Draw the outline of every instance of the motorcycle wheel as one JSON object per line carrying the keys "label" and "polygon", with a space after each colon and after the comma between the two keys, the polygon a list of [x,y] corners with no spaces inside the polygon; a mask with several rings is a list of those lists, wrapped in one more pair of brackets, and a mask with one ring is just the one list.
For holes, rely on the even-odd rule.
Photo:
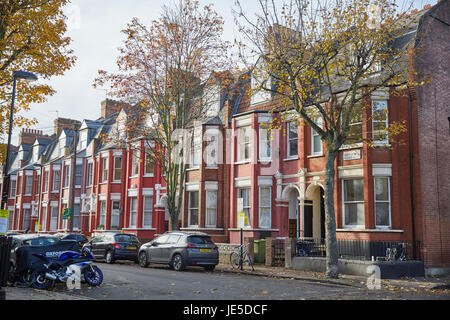
{"label": "motorcycle wheel", "polygon": [[87,268],[86,268],[83,273],[84,274],[84,278],[87,283],[92,286],[97,286],[101,284],[103,280],[103,275],[101,269],[96,266],[91,266]]}
{"label": "motorcycle wheel", "polygon": [[51,285],[52,284],[52,280],[46,278],[45,275],[46,272],[44,271],[34,271],[31,277],[32,286],[37,289],[44,290],[48,289]]}

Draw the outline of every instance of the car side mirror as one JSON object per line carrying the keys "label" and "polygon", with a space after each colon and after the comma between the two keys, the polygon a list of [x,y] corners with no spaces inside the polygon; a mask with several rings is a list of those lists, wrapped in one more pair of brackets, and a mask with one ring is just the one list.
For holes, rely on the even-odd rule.
{"label": "car side mirror", "polygon": [[158,242],[154,241],[156,242],[152,242],[151,245],[152,246],[158,246]]}

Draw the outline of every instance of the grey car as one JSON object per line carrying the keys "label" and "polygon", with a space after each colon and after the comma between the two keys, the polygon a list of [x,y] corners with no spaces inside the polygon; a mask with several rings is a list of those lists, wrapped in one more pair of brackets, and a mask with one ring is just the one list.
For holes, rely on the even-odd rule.
{"label": "grey car", "polygon": [[150,242],[143,244],[140,249],[138,254],[140,267],[147,267],[150,263],[163,264],[167,264],[172,268],[177,271],[183,270],[187,266],[203,266],[205,270],[212,271],[219,262],[219,254],[217,245],[211,240],[210,236],[204,233],[194,232],[173,231],[164,233]]}

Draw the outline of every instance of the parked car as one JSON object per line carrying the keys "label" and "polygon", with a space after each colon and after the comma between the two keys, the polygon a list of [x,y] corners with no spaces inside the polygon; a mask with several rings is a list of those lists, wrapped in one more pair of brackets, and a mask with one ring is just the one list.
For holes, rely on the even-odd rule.
{"label": "parked car", "polygon": [[219,254],[217,245],[211,240],[210,236],[204,233],[192,232],[173,231],[164,233],[150,242],[142,245],[139,251],[139,263],[141,267],[147,267],[150,263],[167,264],[173,269],[178,271],[182,270],[187,266],[201,266],[210,271],[214,270],[219,261]]}
{"label": "parked car", "polygon": [[62,240],[72,240],[77,241],[77,242],[82,249],[83,245],[89,241],[87,237],[82,234],[78,233],[59,233],[55,234],[55,236]]}
{"label": "parked car", "polygon": [[83,248],[86,247],[90,249],[96,258],[105,259],[107,263],[113,263],[117,260],[130,260],[137,263],[138,252],[140,248],[141,244],[137,237],[135,235],[122,233],[105,233],[94,237],[91,241],[84,244]]}
{"label": "parked car", "polygon": [[53,244],[59,241],[59,238],[48,234],[38,234],[21,234],[11,235],[12,240],[11,249],[9,270],[9,274],[13,275],[16,269],[17,262],[17,258],[16,253],[17,249],[23,246],[45,246]]}

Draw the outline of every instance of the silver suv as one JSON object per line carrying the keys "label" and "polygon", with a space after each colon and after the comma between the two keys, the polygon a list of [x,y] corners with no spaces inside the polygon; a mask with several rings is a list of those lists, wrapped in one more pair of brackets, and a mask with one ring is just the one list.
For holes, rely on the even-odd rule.
{"label": "silver suv", "polygon": [[172,268],[177,271],[183,270],[187,266],[203,266],[205,270],[212,271],[219,262],[219,254],[217,245],[211,240],[210,236],[204,233],[176,231],[164,233],[150,242],[143,244],[140,249],[138,254],[140,267],[147,267],[150,263],[167,264]]}

